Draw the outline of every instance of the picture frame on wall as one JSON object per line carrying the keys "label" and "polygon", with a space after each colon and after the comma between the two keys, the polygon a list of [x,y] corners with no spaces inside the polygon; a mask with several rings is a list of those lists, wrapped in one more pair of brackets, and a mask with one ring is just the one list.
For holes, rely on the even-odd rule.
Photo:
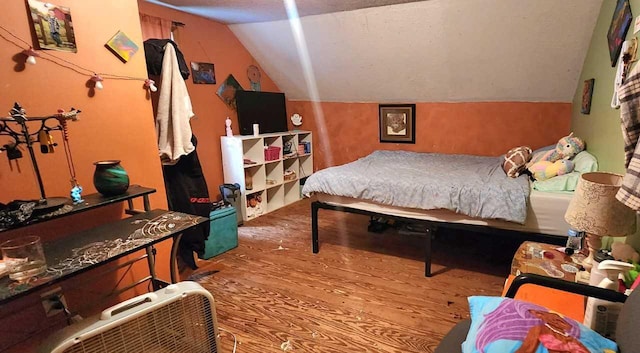
{"label": "picture frame on wall", "polygon": [[31,16],[32,32],[37,39],[37,45],[33,46],[38,49],[51,50],[76,53],[77,49],[75,39],[76,35],[72,21],[70,8],[61,6],[53,5],[47,2],[35,0],[28,0],[29,10]]}
{"label": "picture frame on wall", "polygon": [[610,51],[611,66],[615,67],[620,54],[621,48],[633,18],[630,5],[629,0],[617,0],[617,2],[609,29],[607,34],[609,53]]}
{"label": "picture frame on wall", "polygon": [[595,79],[591,78],[593,79],[585,80],[584,82],[582,100],[581,109],[581,113],[586,115],[590,114],[591,104],[592,97],[593,93]]}
{"label": "picture frame on wall", "polygon": [[379,137],[381,143],[415,143],[416,104],[379,104]]}
{"label": "picture frame on wall", "polygon": [[194,84],[216,84],[215,71],[213,63],[191,62],[192,79]]}

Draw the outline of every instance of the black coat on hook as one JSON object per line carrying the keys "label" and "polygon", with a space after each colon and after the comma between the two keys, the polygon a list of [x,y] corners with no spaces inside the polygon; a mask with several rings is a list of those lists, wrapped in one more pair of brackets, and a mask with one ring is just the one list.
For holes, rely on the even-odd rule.
{"label": "black coat on hook", "polygon": [[191,73],[182,53],[179,49],[176,43],[169,39],[149,39],[144,42],[144,48],[148,74],[151,76],[160,76],[162,69],[162,63],[164,55],[164,49],[165,45],[169,44],[174,45],[181,75],[186,81]]}

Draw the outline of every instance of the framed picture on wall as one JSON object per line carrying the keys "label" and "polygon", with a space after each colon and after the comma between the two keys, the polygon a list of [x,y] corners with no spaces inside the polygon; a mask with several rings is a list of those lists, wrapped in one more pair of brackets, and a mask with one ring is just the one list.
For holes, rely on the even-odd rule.
{"label": "framed picture on wall", "polygon": [[633,18],[630,5],[628,0],[618,0],[614,11],[612,20],[607,34],[611,63],[612,67],[615,67],[619,57],[622,45]]}
{"label": "framed picture on wall", "polygon": [[379,134],[381,143],[415,143],[415,130],[416,104],[379,104],[379,124],[380,130]]}
{"label": "framed picture on wall", "polygon": [[584,114],[590,114],[591,103],[594,86],[595,79],[584,80],[584,82],[582,100],[581,109],[581,113]]}

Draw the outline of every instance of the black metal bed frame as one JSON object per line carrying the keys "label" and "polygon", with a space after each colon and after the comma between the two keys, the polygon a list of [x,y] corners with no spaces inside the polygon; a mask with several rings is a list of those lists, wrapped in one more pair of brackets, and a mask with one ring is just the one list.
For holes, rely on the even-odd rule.
{"label": "black metal bed frame", "polygon": [[406,217],[391,215],[379,212],[375,212],[342,206],[333,205],[319,201],[313,201],[311,205],[312,231],[312,251],[317,254],[319,252],[318,227],[318,211],[322,209],[338,211],[375,217],[382,217],[404,222],[417,223],[426,226],[425,249],[425,277],[432,277],[431,269],[432,235],[436,233],[439,227],[494,234],[511,236],[516,235],[524,239],[560,245],[564,245],[566,241],[564,237],[539,233],[523,232],[503,229],[487,226],[432,221]]}

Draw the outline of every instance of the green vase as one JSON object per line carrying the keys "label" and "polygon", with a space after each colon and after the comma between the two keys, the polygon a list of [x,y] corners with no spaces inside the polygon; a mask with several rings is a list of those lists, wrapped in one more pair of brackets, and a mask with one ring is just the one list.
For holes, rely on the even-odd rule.
{"label": "green vase", "polygon": [[127,173],[121,165],[119,160],[106,160],[93,163],[96,166],[93,178],[93,182],[95,187],[98,192],[105,196],[113,196],[122,194],[126,192],[129,186],[129,178]]}

